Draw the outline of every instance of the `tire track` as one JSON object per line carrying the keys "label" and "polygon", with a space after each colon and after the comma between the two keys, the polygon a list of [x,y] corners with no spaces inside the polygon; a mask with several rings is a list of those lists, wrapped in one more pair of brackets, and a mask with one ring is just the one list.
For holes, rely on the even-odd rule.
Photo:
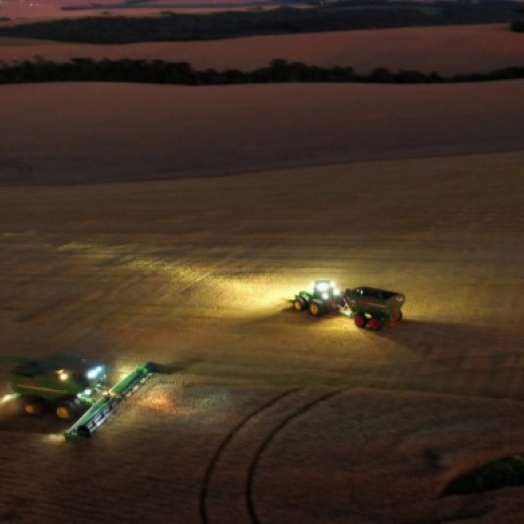
{"label": "tire track", "polygon": [[206,470],[199,497],[199,505],[202,524],[208,524],[209,520],[207,508],[209,491],[211,479],[222,454],[234,437],[249,421],[257,416],[265,410],[270,408],[284,398],[300,390],[302,388],[296,388],[285,391],[273,398],[258,408],[253,412],[249,414],[230,430],[218,447],[211,459]]}
{"label": "tire track", "polygon": [[[319,396],[318,391],[313,391],[314,398],[310,398],[313,390],[304,388],[295,388],[286,391],[267,402],[241,420],[226,436],[218,447],[210,462],[205,474],[200,495],[201,524],[208,524],[213,521],[260,524],[253,497],[254,480],[260,459],[277,434],[281,431],[292,421],[320,403],[342,392],[348,388],[341,388]],[[266,436],[260,436],[258,428],[268,422],[272,422],[275,418],[280,420]],[[213,481],[219,486],[215,493],[218,503],[214,511],[210,509],[211,504],[210,495]],[[231,445],[235,438],[241,433],[245,436],[239,454],[235,453],[235,446]],[[243,466],[249,460],[247,471]],[[297,404],[303,404],[297,410]],[[273,409],[278,411],[271,414]],[[241,458],[247,456],[246,461]],[[222,467],[217,467],[221,463]]]}
{"label": "tire track", "polygon": [[254,481],[257,468],[261,458],[269,444],[271,443],[277,434],[281,431],[291,422],[308,411],[319,403],[324,402],[346,390],[346,388],[341,388],[323,395],[302,406],[302,407],[281,421],[269,434],[264,440],[258,449],[253,458],[249,467],[246,483],[245,497],[246,501],[246,508],[250,519],[253,524],[261,524],[261,521],[257,513],[253,495]]}

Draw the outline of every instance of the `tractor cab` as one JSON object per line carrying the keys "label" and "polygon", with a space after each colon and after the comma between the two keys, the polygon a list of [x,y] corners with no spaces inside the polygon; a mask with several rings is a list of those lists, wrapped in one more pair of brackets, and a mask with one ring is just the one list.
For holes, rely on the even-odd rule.
{"label": "tractor cab", "polygon": [[330,280],[318,280],[313,283],[313,297],[322,300],[332,300],[340,296],[340,290],[336,286],[334,282]]}

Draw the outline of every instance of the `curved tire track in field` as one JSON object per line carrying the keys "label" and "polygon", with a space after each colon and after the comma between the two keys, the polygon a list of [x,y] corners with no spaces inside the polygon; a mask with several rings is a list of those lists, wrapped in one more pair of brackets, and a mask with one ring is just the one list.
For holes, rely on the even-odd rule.
{"label": "curved tire track in field", "polygon": [[[234,522],[240,524],[244,523],[260,524],[253,497],[254,480],[260,459],[277,434],[296,418],[302,415],[318,404],[344,391],[347,388],[341,388],[319,395],[319,391],[303,388],[295,388],[286,391],[273,398],[245,417],[226,435],[212,457],[205,474],[200,494],[200,511],[202,524]],[[213,483],[218,487],[214,492],[217,502],[213,509],[211,497]],[[269,428],[269,433],[261,437],[259,427]],[[240,448],[231,444],[242,435]],[[240,450],[240,459],[234,452]],[[248,463],[247,469],[243,466]],[[297,404],[302,406],[297,409]]]}
{"label": "curved tire track in field", "polygon": [[207,508],[208,504],[208,499],[210,484],[218,462],[225,449],[239,431],[252,419],[257,416],[262,412],[270,408],[284,398],[299,390],[299,388],[290,389],[285,391],[264,404],[253,412],[249,414],[230,430],[219,446],[212,457],[210,462],[206,470],[200,493],[199,504],[202,524],[208,524],[209,520]]}
{"label": "curved tire track in field", "polygon": [[305,413],[318,404],[327,400],[343,392],[347,388],[341,388],[323,395],[306,404],[289,416],[283,419],[269,434],[264,440],[255,454],[249,467],[246,485],[246,499],[247,509],[250,519],[253,524],[261,524],[261,520],[258,516],[253,496],[254,481],[257,468],[261,458],[264,452],[275,437],[282,430],[292,421]]}

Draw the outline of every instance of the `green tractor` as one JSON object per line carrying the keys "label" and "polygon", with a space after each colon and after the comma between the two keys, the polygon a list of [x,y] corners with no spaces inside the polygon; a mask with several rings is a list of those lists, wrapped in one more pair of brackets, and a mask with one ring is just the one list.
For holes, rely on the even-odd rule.
{"label": "green tractor", "polygon": [[59,419],[76,422],[64,433],[67,439],[88,438],[107,420],[120,402],[135,392],[158,369],[156,365],[149,363],[139,366],[111,388],[107,387],[107,370],[104,364],[89,365],[84,358],[74,353],[63,352],[54,354],[42,360],[25,360],[18,363],[10,372],[10,382],[11,388],[21,404],[24,414],[37,416],[50,411]]}
{"label": "green tractor", "polygon": [[293,310],[298,311],[308,310],[311,315],[320,316],[334,311],[353,318],[356,327],[378,331],[385,325],[389,325],[399,322],[403,317],[402,308],[405,302],[405,295],[402,293],[364,286],[351,289],[347,288],[344,293],[340,292],[332,280],[317,280],[312,285],[310,289],[301,291],[295,295],[293,302]]}
{"label": "green tractor", "polygon": [[320,316],[329,312],[336,311],[343,305],[341,292],[333,281],[329,280],[316,280],[308,290],[303,290],[296,294],[293,303],[293,309],[296,311],[308,310],[312,316]]}

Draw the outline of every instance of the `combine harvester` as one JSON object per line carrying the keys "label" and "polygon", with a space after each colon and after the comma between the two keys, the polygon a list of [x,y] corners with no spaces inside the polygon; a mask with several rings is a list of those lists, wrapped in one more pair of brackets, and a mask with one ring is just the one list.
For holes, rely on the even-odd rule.
{"label": "combine harvester", "polygon": [[10,372],[10,384],[16,398],[21,402],[23,411],[28,415],[37,416],[52,410],[56,417],[63,420],[77,421],[63,433],[67,440],[88,439],[112,416],[119,405],[133,394],[159,370],[153,362],[138,366],[134,370],[109,389],[106,385],[107,376],[105,364],[89,365],[85,359],[73,353],[57,353],[42,360],[10,359],[19,363]]}

